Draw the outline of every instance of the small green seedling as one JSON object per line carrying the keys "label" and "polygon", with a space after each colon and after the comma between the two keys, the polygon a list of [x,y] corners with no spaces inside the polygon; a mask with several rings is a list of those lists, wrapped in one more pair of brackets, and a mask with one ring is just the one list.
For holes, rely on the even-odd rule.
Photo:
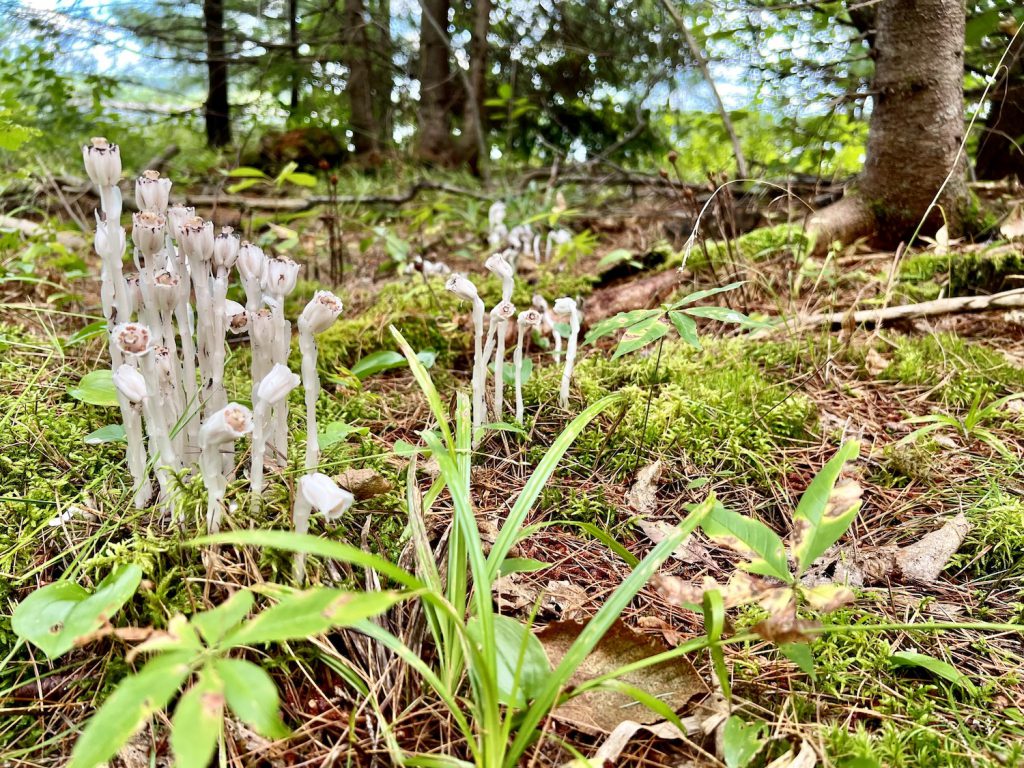
{"label": "small green seedling", "polygon": [[949,414],[939,413],[909,418],[902,423],[910,425],[925,425],[915,430],[900,440],[898,444],[904,444],[914,442],[920,437],[943,430],[951,430],[958,434],[965,440],[980,440],[1006,459],[1013,460],[1017,458],[1004,441],[995,434],[987,425],[992,422],[1002,419],[1006,419],[1008,415],[1004,409],[1007,404],[1024,399],[1024,393],[1016,393],[998,399],[983,407],[981,403],[982,393],[978,392],[963,419]]}

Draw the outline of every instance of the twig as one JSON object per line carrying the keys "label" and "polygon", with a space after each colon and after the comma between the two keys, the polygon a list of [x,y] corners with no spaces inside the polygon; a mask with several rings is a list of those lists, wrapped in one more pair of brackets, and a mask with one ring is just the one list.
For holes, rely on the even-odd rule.
{"label": "twig", "polygon": [[808,315],[795,321],[798,326],[841,325],[851,319],[853,324],[858,325],[884,321],[930,317],[952,314],[1016,308],[1024,307],[1024,287],[986,296],[958,297],[939,299],[918,303],[872,310],[846,311]]}

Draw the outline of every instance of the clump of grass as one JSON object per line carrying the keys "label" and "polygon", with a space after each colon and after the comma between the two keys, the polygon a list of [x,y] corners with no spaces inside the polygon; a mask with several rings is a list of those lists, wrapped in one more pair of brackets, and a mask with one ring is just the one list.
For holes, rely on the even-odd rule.
{"label": "clump of grass", "polygon": [[976,574],[989,575],[1011,571],[1010,576],[1024,574],[1024,501],[1001,488],[993,486],[987,490],[979,500],[967,508],[966,514],[971,525],[971,529],[959,553],[955,556],[954,565],[967,566]]}
{"label": "clump of grass", "polygon": [[893,486],[904,486],[911,482],[926,484],[934,481],[939,447],[935,441],[927,437],[908,443],[892,443],[883,447],[881,481],[885,484]]}
{"label": "clump of grass", "polygon": [[[810,237],[802,226],[791,224],[780,224],[775,226],[759,228],[740,236],[730,243],[709,240],[703,248],[698,244],[693,247],[686,262],[686,267],[695,272],[706,271],[738,258],[746,261],[757,262],[781,255],[790,254],[799,261],[806,255],[810,246]],[[682,263],[682,254],[678,254],[673,260],[677,264]]]}

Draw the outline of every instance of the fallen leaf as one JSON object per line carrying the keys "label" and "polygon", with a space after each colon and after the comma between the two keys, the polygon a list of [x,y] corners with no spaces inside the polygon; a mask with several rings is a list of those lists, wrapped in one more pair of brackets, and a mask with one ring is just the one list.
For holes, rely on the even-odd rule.
{"label": "fallen leaf", "polygon": [[586,591],[578,585],[568,581],[549,581],[542,591],[541,610],[547,615],[551,615],[563,620],[571,620],[579,618],[584,614],[584,607],[589,601],[589,597]]}
{"label": "fallen leaf", "polygon": [[954,518],[946,522],[941,528],[926,535],[916,542],[899,550],[896,556],[897,562],[904,578],[924,583],[932,583],[936,580],[951,558],[959,549],[971,527],[965,515],[961,513]]}
{"label": "fallen leaf", "polygon": [[[686,537],[676,548],[671,555],[674,559],[687,563],[702,562],[712,566],[714,562],[704,546],[691,535]],[[674,533],[676,526],[664,521],[639,518],[634,521],[652,543],[657,545]]]}
{"label": "fallen leaf", "polygon": [[878,376],[889,367],[890,361],[884,357],[875,348],[869,348],[865,357],[865,367],[868,373],[874,376]]}
{"label": "fallen leaf", "polygon": [[817,763],[817,756],[812,746],[806,741],[802,741],[799,752],[794,754],[792,748],[784,754],[767,765],[766,768],[813,768]]}
{"label": "fallen leaf", "polygon": [[658,738],[669,740],[679,740],[700,733],[700,727],[695,717],[682,718],[683,724],[688,728],[685,734],[678,727],[666,721],[649,724],[645,724],[630,720],[623,720],[608,736],[590,761],[592,765],[604,766],[614,764],[618,759],[622,751],[637,733],[645,731]]}
{"label": "fallen leaf", "polygon": [[657,509],[657,490],[662,471],[662,463],[660,459],[640,470],[634,484],[626,494],[626,501],[630,508],[642,516],[648,516]]}
{"label": "fallen leaf", "polygon": [[[610,690],[594,690],[571,699],[560,706],[552,713],[555,720],[594,735],[611,734],[624,722],[630,721],[646,725],[661,722],[662,718],[625,694]],[[615,622],[598,644],[575,671],[569,681],[569,687],[576,687],[593,678],[665,651],[667,647],[652,637],[636,633],[619,620]],[[673,659],[623,675],[621,680],[658,698],[674,711],[679,712],[697,695],[708,691],[708,687],[686,659]],[[557,667],[568,649],[586,626],[576,622],[556,622],[549,625],[537,635],[553,667]]]}
{"label": "fallen leaf", "polygon": [[386,493],[391,490],[391,483],[372,468],[350,468],[337,475],[335,479],[339,486],[351,492],[357,501],[363,500]]}
{"label": "fallen leaf", "polygon": [[1002,222],[1000,226],[1000,231],[1001,235],[1009,240],[1013,240],[1024,237],[1024,207],[1018,203]]}

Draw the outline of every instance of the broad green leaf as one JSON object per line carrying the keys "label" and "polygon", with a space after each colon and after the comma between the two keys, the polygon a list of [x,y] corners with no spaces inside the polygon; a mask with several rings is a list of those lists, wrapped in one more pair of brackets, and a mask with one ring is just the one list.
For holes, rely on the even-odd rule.
{"label": "broad green leaf", "polygon": [[728,768],[745,768],[763,747],[766,741],[759,737],[764,727],[764,723],[746,723],[738,715],[733,715],[728,718],[723,729],[722,747],[724,760]]}
{"label": "broad green leaf", "polygon": [[[498,691],[501,703],[509,707],[522,708],[539,693],[551,671],[550,664],[542,645],[526,625],[512,618],[494,614],[490,619],[494,622],[494,636],[496,644],[497,677]],[[474,618],[468,623],[467,630],[472,641],[478,644],[482,642],[480,619]]]}
{"label": "broad green leaf", "polygon": [[138,673],[123,680],[89,721],[74,746],[68,768],[94,768],[112,758],[136,731],[147,723],[152,714],[163,709],[189,676],[192,657],[191,652],[177,652],[162,655],[148,662]]}
{"label": "broad green leaf", "polygon": [[199,631],[206,643],[212,645],[219,642],[228,632],[242,622],[248,615],[252,608],[254,601],[254,594],[245,588],[237,591],[221,604],[212,609],[196,614],[191,621],[192,626]]}
{"label": "broad green leaf", "polygon": [[10,623],[16,635],[38,647],[50,658],[57,658],[72,648],[77,640],[94,632],[110,620],[135,592],[141,580],[143,570],[135,564],[120,567],[107,576],[92,594],[80,586],[71,582],[61,581],[43,587],[30,594],[15,610]]}
{"label": "broad green leaf", "polygon": [[107,331],[107,322],[104,320],[99,320],[89,324],[70,335],[64,342],[64,346],[67,347],[82,343],[93,338],[104,335]]}
{"label": "broad green leaf", "polygon": [[602,257],[595,266],[596,271],[601,271],[618,263],[632,259],[632,252],[626,249],[615,249]]}
{"label": "broad green leaf", "polygon": [[280,171],[274,181],[275,185],[280,186],[286,178],[297,170],[298,164],[294,161],[289,161]]}
{"label": "broad green leaf", "polygon": [[508,432],[523,435],[527,434],[523,427],[517,424],[505,422],[490,422],[482,425],[482,429],[491,431]]}
{"label": "broad green leaf", "polygon": [[742,313],[726,307],[691,307],[683,310],[687,314],[696,317],[700,317],[715,320],[720,322],[737,324],[747,327],[765,327],[769,324],[754,320]]}
{"label": "broad green leaf", "polygon": [[924,669],[949,682],[961,686],[973,693],[977,689],[970,678],[956,669],[953,665],[930,656],[916,652],[908,651],[897,651],[890,656],[893,666],[911,667]]}
{"label": "broad green leaf", "polygon": [[[514,386],[515,382],[515,370],[510,360],[506,360],[503,369],[503,380],[506,385],[510,386]],[[522,383],[524,384],[530,379],[533,369],[533,363],[530,358],[524,357],[522,364]],[[492,361],[487,368],[493,376],[495,372],[495,365]]]}
{"label": "broad green leaf", "polygon": [[335,421],[327,424],[319,434],[319,444],[322,449],[343,441],[354,435],[364,436],[368,435],[369,431],[368,427],[357,427],[341,422]]}
{"label": "broad green leaf", "polygon": [[702,349],[698,336],[696,322],[690,317],[678,311],[673,311],[668,313],[669,318],[682,340],[689,345],[698,350]]}
{"label": "broad green leaf", "polygon": [[269,674],[261,667],[251,662],[240,659],[219,659],[213,662],[213,666],[223,682],[226,701],[228,706],[235,715],[261,735],[269,739],[278,739],[286,737],[289,731],[281,719],[279,708],[279,697],[277,689]]}
{"label": "broad green leaf", "polygon": [[229,634],[225,641],[233,646],[304,639],[314,635],[322,634],[332,627],[348,626],[362,619],[380,614],[409,595],[391,591],[371,593],[353,592],[336,589],[317,588],[284,596],[276,605],[264,611]]}
{"label": "broad green leaf", "polygon": [[658,316],[641,322],[627,330],[620,341],[611,359],[614,360],[643,348],[666,335],[670,329]]}
{"label": "broad green leaf", "polygon": [[641,309],[623,312],[601,321],[594,325],[587,334],[584,340],[584,344],[591,344],[603,337],[614,333],[640,322],[661,315],[661,309]]}
{"label": "broad green leaf", "polygon": [[836,484],[845,463],[859,455],[859,442],[852,441],[845,444],[814,478],[802,496],[794,515],[794,524],[791,548],[798,565],[797,577],[801,576],[813,562],[843,535],[853,521],[860,506],[859,498],[861,490],[858,484],[851,482],[837,488]]}
{"label": "broad green leaf", "polygon": [[352,374],[361,380],[376,373],[406,365],[406,360],[401,353],[391,350],[379,350],[362,358],[350,369]]}
{"label": "broad green leaf", "polygon": [[235,194],[255,186],[261,184],[263,180],[257,179],[244,179],[243,181],[230,185],[226,189],[229,194]]}
{"label": "broad green leaf", "polygon": [[762,522],[727,509],[719,504],[705,518],[701,525],[702,530],[712,540],[745,556],[752,558],[750,562],[741,564],[742,569],[752,573],[773,577],[788,583],[793,581],[786,559],[783,541],[778,535]]}
{"label": "broad green leaf", "polygon": [[500,576],[505,576],[514,573],[525,573],[537,571],[550,567],[550,563],[546,563],[530,558],[506,558],[502,564],[499,573]]}
{"label": "broad green leaf", "polygon": [[798,643],[783,643],[778,646],[779,651],[797,666],[814,681],[817,679],[813,655],[809,643],[796,642]]}
{"label": "broad green leaf", "polygon": [[244,178],[249,178],[270,179],[263,171],[256,168],[241,166],[227,171],[227,175],[231,177]]}
{"label": "broad green leaf", "polygon": [[722,592],[716,588],[704,591],[702,602],[702,608],[706,634],[709,644],[709,651],[712,662],[712,666],[719,683],[723,695],[727,700],[731,700],[731,685],[729,671],[725,660],[723,648],[719,643],[725,627],[725,610]]}
{"label": "broad green leaf", "polygon": [[100,369],[89,373],[82,377],[76,387],[68,389],[68,394],[77,399],[88,404],[106,407],[117,406],[118,402],[116,389],[113,382],[113,375],[111,369]]}
{"label": "broad green leaf", "polygon": [[97,445],[115,442],[126,442],[126,436],[123,424],[112,424],[97,429],[92,432],[83,439],[83,442],[88,445]]}
{"label": "broad green leaf", "polygon": [[700,300],[722,293],[731,291],[743,285],[746,281],[736,281],[725,286],[697,291],[686,296],[671,305],[674,308],[682,307]]}
{"label": "broad green leaf", "polygon": [[177,703],[171,723],[170,743],[175,759],[175,768],[207,768],[223,727],[224,699],[223,683],[211,669],[205,668],[199,672],[197,683],[183,694]]}
{"label": "broad green leaf", "polygon": [[290,183],[306,187],[315,187],[317,183],[316,177],[310,174],[299,172],[293,172],[284,179],[289,183]]}

